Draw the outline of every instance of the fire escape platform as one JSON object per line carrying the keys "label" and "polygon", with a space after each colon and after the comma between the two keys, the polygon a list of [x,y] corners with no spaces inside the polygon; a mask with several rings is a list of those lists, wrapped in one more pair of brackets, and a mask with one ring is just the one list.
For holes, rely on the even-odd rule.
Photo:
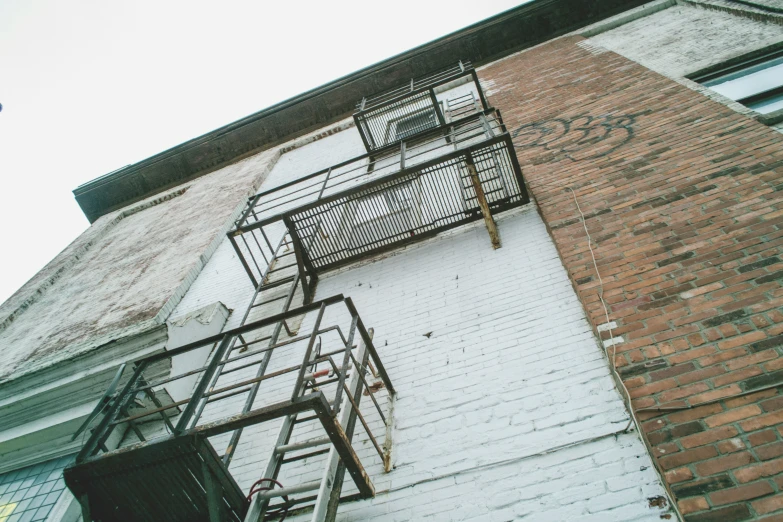
{"label": "fire escape platform", "polygon": [[495,214],[528,203],[529,198],[510,135],[496,109],[478,111],[412,136],[400,143],[354,158],[254,196],[228,235],[254,286],[264,279],[261,260],[272,248],[266,230],[284,226],[292,240],[301,281],[316,281],[319,274],[366,257],[397,248],[473,221],[490,218]]}
{"label": "fire escape platform", "polygon": [[[63,471],[66,484],[81,504],[84,521],[241,522],[269,509],[286,511],[291,507],[329,500],[332,488],[341,488],[346,472],[358,490],[357,498],[371,498],[376,491],[352,443],[358,420],[387,472],[391,440],[377,440],[359,407],[363,391],[372,389],[368,379],[380,379],[389,402],[393,400],[394,388],[372,342],[372,334],[364,326],[350,298],[338,295],[289,310],[168,351],[153,354],[135,362],[129,379],[123,364],[107,394],[108,400],[98,405],[96,424],[73,464]],[[265,470],[258,470],[261,487],[244,494],[228,470],[243,429],[281,419],[277,444]],[[276,482],[282,466],[318,455],[327,455],[329,476],[318,482],[282,485]],[[174,402],[156,402],[140,411],[130,407],[146,397],[157,397],[175,381],[195,382],[190,397]],[[162,363],[179,361],[206,348],[213,350],[202,367],[162,375],[158,370]],[[295,321],[311,313],[314,320],[292,335],[282,338],[268,334],[270,325],[281,331],[284,321]],[[390,411],[381,407],[374,391],[370,396],[372,412],[388,431],[391,422]],[[221,452],[222,440],[214,437],[231,433],[231,440]],[[238,395],[246,395],[245,408],[230,400]],[[251,395],[252,387],[263,384],[265,393]],[[264,491],[269,483],[277,483],[281,489]],[[288,366],[299,356],[301,363]],[[125,382],[117,392],[115,384]]]}
{"label": "fire escape platform", "polygon": [[[446,124],[446,114],[436,96],[436,90],[459,83],[472,83],[478,97],[477,104],[485,110],[489,108],[475,71],[469,62],[460,62],[445,69],[417,78],[412,78],[394,88],[364,98],[357,105],[357,111],[354,115],[355,122],[367,151],[371,152],[401,142],[404,136],[410,136],[432,128]],[[393,132],[402,126],[406,127],[404,132]],[[464,107],[459,112],[470,111],[472,107]]]}
{"label": "fire escape platform", "polygon": [[301,250],[302,261],[308,271],[318,273],[350,263],[367,256],[398,248],[470,222],[482,219],[482,211],[468,172],[477,171],[481,189],[490,209],[494,214],[529,202],[509,134],[505,133],[472,146],[456,150],[387,176],[381,177],[345,192],[326,197],[290,212],[285,221],[297,247]]}
{"label": "fire escape platform", "polygon": [[249,505],[247,499],[209,442],[203,436],[189,435],[142,445],[129,451],[122,450],[99,456],[66,469],[65,479],[71,491],[89,505],[89,513],[93,520],[127,522],[146,520],[165,520],[173,522],[211,522],[210,509],[220,511],[216,514],[221,521],[242,522]]}

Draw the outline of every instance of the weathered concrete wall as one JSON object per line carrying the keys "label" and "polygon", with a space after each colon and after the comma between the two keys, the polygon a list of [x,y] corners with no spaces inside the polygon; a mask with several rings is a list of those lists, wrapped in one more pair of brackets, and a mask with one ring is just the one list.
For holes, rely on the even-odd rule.
{"label": "weathered concrete wall", "polygon": [[590,43],[611,50],[666,76],[679,78],[783,40],[783,29],[780,24],[767,21],[773,16],[761,17],[749,16],[743,6],[726,2],[693,2],[683,1],[663,10],[627,23],[590,38]]}
{"label": "weathered concrete wall", "polygon": [[0,366],[0,382],[14,379],[83,353],[154,324],[162,324],[200,270],[229,223],[232,215],[256,189],[276,155],[275,151],[260,154],[205,176],[156,199],[104,216],[2,306],[0,314],[4,321],[0,327],[0,343],[4,356]]}
{"label": "weathered concrete wall", "polygon": [[491,102],[502,110],[530,187],[594,328],[607,321],[599,296],[602,292],[571,187],[584,214],[603,281],[603,294],[614,329],[617,353],[616,361],[645,424],[655,456],[689,520],[747,520],[781,512],[783,468],[779,387],[781,382],[783,315],[780,282],[783,250],[781,180],[783,173],[783,138],[777,132],[615,53],[586,48],[579,37],[561,39],[501,61],[480,71],[480,76],[495,84]]}

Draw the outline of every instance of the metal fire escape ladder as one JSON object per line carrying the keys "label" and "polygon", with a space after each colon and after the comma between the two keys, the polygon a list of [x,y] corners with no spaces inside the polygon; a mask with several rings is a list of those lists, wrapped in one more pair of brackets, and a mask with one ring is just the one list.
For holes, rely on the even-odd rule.
{"label": "metal fire escape ladder", "polygon": [[[326,419],[322,413],[299,419],[298,412],[284,417],[276,440],[276,444],[265,471],[264,480],[275,485],[284,464],[329,453],[320,480],[260,492],[254,496],[244,522],[258,522],[275,518],[292,505],[314,502],[312,522],[334,521],[339,503],[346,471],[350,471],[360,491],[357,498],[365,498],[374,495],[374,489],[363,471],[348,469],[328,436],[292,443],[290,442],[296,427],[301,424],[318,420],[323,424],[337,422],[348,442],[352,441],[357,419],[361,422],[384,464],[384,469],[390,472],[390,440],[392,398],[386,416],[370,389],[364,374],[369,368],[369,351],[364,341],[360,338],[356,357],[351,352],[359,318],[353,320],[347,339],[343,340],[345,349],[342,365],[332,369],[334,376],[333,381],[344,382],[331,405],[336,406],[333,419]],[[372,434],[366,421],[359,410],[359,403],[366,387],[386,427],[387,435],[382,449]],[[295,400],[309,390],[317,390],[316,378],[323,372],[308,372],[303,364],[291,400]],[[312,363],[320,356],[320,343],[313,334],[308,345],[307,360]],[[289,501],[287,496],[313,492],[318,494]],[[319,312],[313,332],[317,333],[323,314],[323,307]],[[291,453],[312,448],[322,448],[303,454],[287,457]],[[285,498],[283,502],[270,505],[271,500]],[[372,337],[372,328],[367,333]],[[344,380],[350,376],[350,383]]]}
{"label": "metal fire escape ladder", "polygon": [[[183,522],[230,522],[276,520],[294,506],[315,505],[320,521],[336,510],[346,470],[359,493],[342,499],[374,497],[373,485],[352,443],[357,418],[363,425],[386,470],[389,466],[390,412],[381,408],[375,396],[382,387],[391,407],[395,390],[351,298],[338,295],[261,319],[168,351],[152,354],[136,362],[134,370],[77,456],[75,464],[65,469],[65,482],[81,503],[84,520],[131,522],[138,520]],[[308,464],[310,478],[303,478],[299,466],[291,470],[288,487],[264,492],[266,488],[252,489],[247,496],[255,498],[251,518],[246,516],[251,503],[227,469],[235,443],[222,458],[216,453],[209,439],[226,434],[238,441],[240,429],[275,420],[283,422],[264,481],[274,482],[284,464],[330,453],[320,472]],[[253,368],[260,362],[244,362],[283,346],[294,347],[305,348],[300,364],[270,371],[258,378],[235,380],[214,388],[214,376],[220,369],[225,376],[240,367]],[[207,421],[193,422],[201,413],[203,398],[211,403],[249,392],[248,385],[282,376],[293,386],[273,387],[262,405],[254,404],[249,412],[225,412],[218,418],[206,411]],[[105,442],[114,434],[120,437],[130,422],[157,416],[171,410],[178,419],[170,434],[142,440],[115,450],[107,450]],[[201,374],[189,398],[164,404],[156,400],[139,412],[126,409],[141,394],[195,374]],[[255,348],[226,360],[226,352],[270,339],[269,332],[281,334],[283,321],[303,318],[317,313],[299,327],[308,332],[260,349]],[[358,405],[366,388],[379,416],[370,420],[386,426],[386,439],[380,447]],[[168,374],[174,358],[210,347],[212,355],[204,366]],[[370,385],[364,375],[368,367],[379,380]],[[296,425],[304,425],[305,432],[292,437]],[[334,307],[338,313],[325,316],[326,307]],[[282,497],[284,502],[269,506],[270,500]],[[146,371],[154,373],[153,377],[141,375]],[[278,394],[287,389],[284,399]]]}
{"label": "metal fire escape ladder", "polygon": [[[282,307],[274,313],[283,313],[290,310],[299,284],[301,283],[304,305],[312,301],[312,293],[317,277],[314,270],[305,273],[303,264],[302,251],[298,238],[286,231],[268,260],[259,283],[239,326],[244,326],[253,312],[269,305],[282,301]],[[291,329],[285,319],[275,324],[270,335],[254,342],[268,340],[267,350],[260,362],[251,362],[246,365],[259,364],[255,378],[260,380],[265,374],[273,353],[272,347],[277,345],[283,328],[289,336],[294,336],[296,332]],[[233,432],[225,453],[222,458],[225,465],[229,466],[244,429],[240,428]],[[257,380],[250,388],[242,411],[242,415],[250,411],[257,396],[261,381]],[[247,350],[248,343],[240,336],[241,345],[232,347],[226,352],[223,362],[227,362],[235,349]],[[227,365],[223,363],[215,374],[208,390],[211,394]],[[195,423],[206,405],[206,399],[202,399],[198,412],[194,419]],[[260,232],[271,251],[271,245],[265,231],[261,227]],[[248,208],[243,218],[253,212],[252,197],[248,204]],[[286,290],[280,295],[268,295],[281,288]],[[294,263],[285,264],[285,260],[292,256],[296,257]],[[243,259],[235,241],[232,242],[241,259]],[[284,274],[290,268],[295,268],[294,274]],[[281,278],[276,279],[274,274],[284,273]],[[265,255],[259,243],[259,253]],[[253,233],[253,239],[257,241],[257,237]],[[246,245],[248,240],[242,237]],[[263,315],[274,315],[267,312]]]}

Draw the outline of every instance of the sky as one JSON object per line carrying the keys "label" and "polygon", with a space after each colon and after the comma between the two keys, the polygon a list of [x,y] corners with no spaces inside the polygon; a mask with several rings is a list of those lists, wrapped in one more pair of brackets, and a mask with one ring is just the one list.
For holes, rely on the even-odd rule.
{"label": "sky", "polygon": [[317,86],[518,5],[522,0],[453,1],[449,2],[398,0],[394,2],[352,1],[174,1],[0,0],[0,223],[4,224],[0,246],[0,303],[6,299],[89,226],[70,191],[81,184],[123,166],[131,164]]}

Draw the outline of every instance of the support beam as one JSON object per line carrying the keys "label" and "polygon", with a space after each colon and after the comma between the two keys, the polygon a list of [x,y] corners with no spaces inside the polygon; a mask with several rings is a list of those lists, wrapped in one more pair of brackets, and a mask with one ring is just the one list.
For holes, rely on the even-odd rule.
{"label": "support beam", "polygon": [[305,305],[312,302],[314,286],[313,285],[317,277],[308,257],[296,232],[296,229],[289,217],[284,217],[283,220],[289,233],[293,245],[302,287],[304,300]]}
{"label": "support beam", "polygon": [[370,498],[375,496],[375,489],[368,475],[364,469],[361,463],[345,433],[336,418],[331,416],[331,409],[316,404],[315,412],[319,418],[341,460],[346,466],[347,470],[350,474],[362,498]]}
{"label": "support beam", "polygon": [[86,493],[80,496],[79,502],[81,506],[82,514],[82,522],[92,522],[92,518],[89,503],[89,498]]}
{"label": "support beam", "polygon": [[490,238],[493,248],[497,249],[501,247],[501,243],[498,230],[496,224],[492,215],[479,177],[471,154],[466,155],[466,166],[475,191],[477,200],[483,216]]}
{"label": "support beam", "polygon": [[222,493],[215,483],[214,478],[207,464],[202,461],[202,470],[204,482],[204,486],[207,496],[207,502],[210,522],[222,522],[221,510],[222,498]]}

